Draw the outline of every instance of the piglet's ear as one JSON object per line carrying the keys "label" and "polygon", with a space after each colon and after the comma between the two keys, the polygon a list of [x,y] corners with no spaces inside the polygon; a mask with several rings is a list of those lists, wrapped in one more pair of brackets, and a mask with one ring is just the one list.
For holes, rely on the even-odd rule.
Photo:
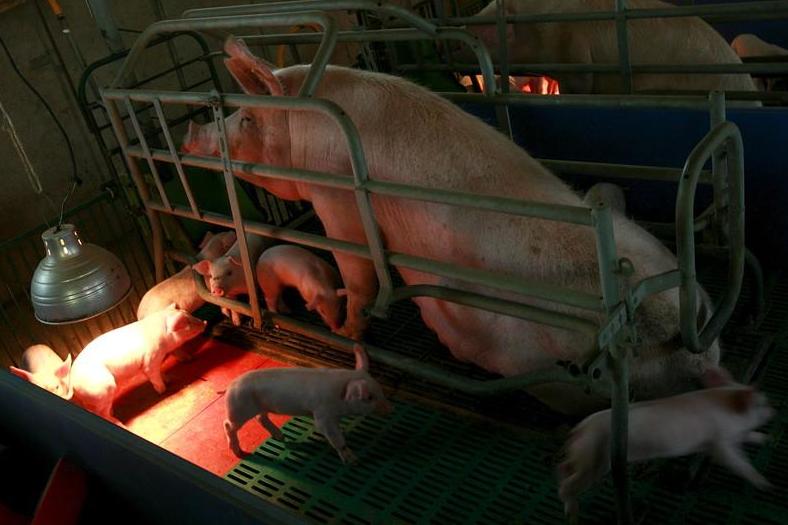
{"label": "piglet's ear", "polygon": [[182,312],[178,311],[169,315],[168,316],[166,322],[167,332],[172,333],[177,332],[184,329],[188,327],[189,321],[188,316]]}
{"label": "piglet's ear", "polygon": [[71,366],[71,355],[69,354],[65,362],[61,365],[55,370],[54,374],[57,378],[62,379],[68,376],[70,372]]}
{"label": "piglet's ear", "polygon": [[11,373],[29,382],[32,382],[32,375],[30,372],[18,368],[13,366],[9,367]]}
{"label": "piglet's ear", "polygon": [[196,271],[200,274],[204,276],[209,277],[210,276],[211,262],[208,260],[203,260],[193,265],[192,264],[192,269]]}
{"label": "piglet's ear", "polygon": [[725,386],[734,383],[733,379],[730,374],[726,369],[719,367],[713,367],[706,370],[701,377],[701,381],[705,388],[712,388]]}
{"label": "piglet's ear", "polygon": [[284,90],[280,81],[273,73],[273,66],[252,54],[244,42],[230,35],[225,43],[224,50],[229,56],[224,62],[227,68],[246,94],[269,94],[275,96],[284,96]]}
{"label": "piglet's ear", "polygon": [[204,248],[209,240],[215,235],[213,233],[209,231],[210,232],[206,232],[203,238],[198,247],[200,248]]}
{"label": "piglet's ear", "polygon": [[234,256],[229,256],[231,257],[228,257],[229,262],[234,265],[240,267],[242,266],[240,259]]}
{"label": "piglet's ear", "polygon": [[345,389],[344,396],[343,395],[345,401],[358,401],[368,399],[370,398],[369,389],[366,379],[355,379],[348,382]]}
{"label": "piglet's ear", "polygon": [[224,235],[221,241],[222,245],[225,249],[225,252],[236,242],[237,238],[237,233],[234,231],[230,231],[223,234]]}
{"label": "piglet's ear", "polygon": [[755,399],[755,390],[752,388],[746,388],[734,391],[730,399],[730,405],[734,412],[743,413],[751,409]]}

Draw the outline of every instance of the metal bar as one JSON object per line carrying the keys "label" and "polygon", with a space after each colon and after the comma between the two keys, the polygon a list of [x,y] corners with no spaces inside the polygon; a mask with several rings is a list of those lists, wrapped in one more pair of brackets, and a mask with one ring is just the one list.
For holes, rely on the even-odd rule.
{"label": "metal bar", "polygon": [[[627,450],[628,446],[628,411],[629,395],[627,361],[627,346],[620,344],[620,337],[614,337],[608,342],[607,353],[607,361],[612,374],[611,411],[611,440],[610,444],[611,470],[615,488],[618,520],[620,524],[632,524],[627,466],[628,462]],[[619,276],[620,264],[617,258],[611,209],[607,203],[601,201],[592,204],[592,211],[596,224],[597,255],[604,303],[609,315],[621,304]],[[628,323],[634,323],[634,318],[628,315]],[[626,314],[631,314],[628,305]]]}
{"label": "metal bar", "polygon": [[[185,31],[193,31],[230,28],[249,28],[279,26],[289,26],[299,24],[320,24],[330,38],[335,22],[324,14],[307,11],[289,15],[269,15],[231,16],[214,19],[167,20],[157,22],[148,26],[135,42],[120,70],[110,86],[114,88],[124,85],[127,78],[131,75],[143,52],[156,35]],[[317,68],[310,68],[319,72]]]}
{"label": "metal bar", "polygon": [[[726,159],[724,144],[715,150],[712,156],[712,178],[714,190],[713,194],[712,215],[713,220],[711,222],[718,243],[722,243],[727,237],[727,230],[728,226],[725,213],[728,203],[727,188]],[[714,91],[709,94],[710,104],[710,123],[709,130],[713,129],[718,125],[726,121],[725,94],[718,91]]]}
{"label": "metal bar", "polygon": [[153,103],[157,116],[161,125],[161,129],[166,141],[172,161],[175,166],[188,200],[194,214],[199,217],[200,213],[196,202],[185,174],[172,138],[166,118],[159,100],[155,99]]}
{"label": "metal bar", "polygon": [[[498,379],[476,380],[451,373],[421,360],[405,356],[365,343],[364,348],[372,360],[383,365],[405,372],[415,377],[467,394],[480,397],[493,396],[524,389],[535,385],[559,382],[587,386],[588,382],[585,377],[572,375],[563,368],[555,367],[536,371],[526,374]],[[266,318],[279,327],[298,333],[307,335],[319,341],[351,352],[356,342],[306,323],[284,316],[266,312]]]}
{"label": "metal bar", "polygon": [[392,16],[401,20],[429,35],[435,34],[436,26],[408,10],[398,6],[386,3],[368,0],[326,0],[320,1],[308,0],[302,1],[275,2],[264,4],[231,6],[208,8],[197,8],[185,10],[181,16],[185,19],[200,17],[222,17],[243,15],[245,16],[263,14],[290,14],[307,11],[328,11],[367,10]]}
{"label": "metal bar", "polygon": [[626,14],[627,9],[626,0],[616,0],[615,6],[616,12],[616,26],[617,44],[620,68],[622,76],[624,92],[630,94],[632,93],[632,71],[631,67]]}
{"label": "metal bar", "polygon": [[[136,160],[128,154],[129,140],[116,105],[115,101],[106,98],[102,95],[107,112],[119,145],[124,155],[129,172],[138,190],[140,198],[143,202],[150,202],[150,193],[148,189]],[[156,282],[160,282],[165,278],[164,261],[163,233],[160,219],[156,211],[146,205],[146,211],[151,229]]]}
{"label": "metal bar", "polygon": [[[738,64],[731,63],[727,64],[631,64],[630,69],[633,74],[673,74],[677,73],[692,74],[759,74],[764,75],[788,73],[788,64],[782,63],[756,63]],[[526,64],[517,63],[508,65],[510,74],[588,73],[603,74],[621,74],[621,68],[618,64],[606,63],[585,64],[581,63],[542,63]],[[398,64],[397,69],[405,72],[414,70],[443,72],[474,73],[480,71],[475,64],[463,63],[450,66],[446,64]],[[494,66],[494,72],[500,72],[499,66]]]}
{"label": "metal bar", "polygon": [[[223,107],[221,103],[221,98],[218,92],[212,92],[216,102],[212,106],[214,121],[217,127],[223,171],[227,194],[231,210],[241,257],[241,261],[251,305],[251,310],[254,327],[258,329],[262,328],[262,319],[260,312],[255,274],[252,266],[256,261],[252,262],[244,229],[243,219],[238,200],[230,158],[229,140],[225,126]],[[162,122],[162,127],[166,127],[166,122]]]}
{"label": "metal bar", "polygon": [[[498,43],[499,61],[501,72],[499,79],[499,91],[504,94],[510,93],[509,84],[507,28],[505,21],[505,9],[503,0],[495,0],[496,8],[496,20]],[[512,131],[511,120],[508,105],[496,105],[495,108],[499,128],[510,140],[514,139]],[[485,83],[485,93],[488,87]]]}
{"label": "metal bar", "polygon": [[[172,208],[158,172],[154,159],[152,158],[150,150],[135,113],[133,105],[130,99],[126,98],[124,102],[126,106],[130,121],[137,136],[145,158],[148,164],[152,176],[159,193],[160,199],[168,209]],[[165,121],[162,126],[166,125]]]}
{"label": "metal bar", "polygon": [[429,297],[519,318],[538,323],[565,329],[582,332],[593,336],[597,334],[599,327],[597,323],[584,318],[516,302],[499,299],[461,290],[441,286],[425,285],[417,285],[397,288],[392,295],[391,301],[394,302],[415,297]]}
{"label": "metal bar", "polygon": [[[439,95],[454,102],[487,104],[502,103],[513,105],[536,106],[571,106],[594,107],[647,107],[694,109],[708,110],[709,104],[707,95],[688,96],[660,95],[582,95],[562,94],[561,96],[513,94],[486,97],[478,94],[470,93],[438,92]],[[751,103],[729,103],[728,107],[752,107]]]}
{"label": "metal bar", "polygon": [[[386,257],[390,264],[477,284],[531,296],[557,303],[573,306],[592,311],[601,311],[602,307],[601,297],[593,294],[567,289],[537,281],[511,276],[501,277],[492,272],[477,269],[460,267],[452,264],[394,252],[387,252]],[[243,220],[244,231],[254,234],[300,244],[315,248],[349,254],[366,259],[372,259],[373,255],[367,246],[329,238],[286,228],[259,223],[255,221]],[[203,212],[200,218],[194,216],[188,208],[175,204],[171,212],[158,203],[146,200],[145,205],[155,211],[209,223],[228,228],[236,228],[232,218],[221,214],[210,212]]]}
{"label": "metal bar", "polygon": [[[710,131],[692,151],[685,164],[683,177],[679,184],[676,211],[676,232],[679,267],[681,274],[680,301],[681,332],[684,345],[691,351],[696,353],[704,351],[716,338],[732,312],[741,288],[744,266],[744,213],[743,146],[740,132],[733,123],[723,122]],[[729,250],[730,256],[728,281],[725,293],[707,324],[699,335],[696,323],[697,301],[697,277],[695,271],[694,219],[693,215],[695,191],[700,170],[722,143],[726,145],[728,164],[727,169],[729,193]]]}
{"label": "metal bar", "polygon": [[[745,2],[722,4],[681,6],[661,8],[639,9],[628,9],[625,13],[626,20],[635,19],[681,17],[699,16],[704,18],[708,16],[724,16],[741,15],[745,20],[757,15],[767,15],[776,19],[788,17],[788,0],[773,1]],[[588,21],[614,20],[618,17],[616,11],[593,11],[581,12],[528,14],[510,15],[505,18],[507,23],[575,22]],[[449,25],[491,25],[495,23],[495,18],[491,16],[482,17],[478,16],[469,17],[453,17],[447,18],[443,21]]]}
{"label": "metal bar", "polygon": [[[683,171],[679,168],[660,167],[639,165],[629,165],[582,161],[570,161],[536,158],[540,163],[553,172],[562,173],[571,173],[594,176],[601,176],[615,178],[662,181],[669,182],[678,182]],[[700,184],[711,184],[711,172],[707,170],[702,170],[699,180]]]}
{"label": "metal bar", "polygon": [[[590,226],[593,222],[588,208],[576,206],[554,205],[494,196],[487,196],[470,193],[409,186],[402,184],[370,180],[364,185],[368,190],[376,194],[472,208]],[[299,169],[232,161],[231,165],[236,176],[253,183],[259,183],[261,177],[302,182],[340,189],[355,190],[354,182],[349,177]],[[185,165],[218,171],[222,170],[221,161],[214,158],[191,155],[180,155],[181,162]],[[155,160],[173,162],[172,155],[165,150],[153,149],[152,156]],[[144,158],[144,152],[137,146],[128,146],[128,151],[130,156]]]}

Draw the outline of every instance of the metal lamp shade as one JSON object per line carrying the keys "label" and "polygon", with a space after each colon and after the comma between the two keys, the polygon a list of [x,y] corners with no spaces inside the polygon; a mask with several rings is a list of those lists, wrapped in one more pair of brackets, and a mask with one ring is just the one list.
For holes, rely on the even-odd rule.
{"label": "metal lamp shade", "polygon": [[65,224],[58,228],[50,228],[41,235],[46,249],[46,257],[40,261],[33,275],[31,286],[31,298],[36,318],[45,324],[62,324],[82,321],[101,314],[119,304],[131,291],[131,281],[123,264],[116,256],[104,249],[92,244],[83,243],[73,225]]}

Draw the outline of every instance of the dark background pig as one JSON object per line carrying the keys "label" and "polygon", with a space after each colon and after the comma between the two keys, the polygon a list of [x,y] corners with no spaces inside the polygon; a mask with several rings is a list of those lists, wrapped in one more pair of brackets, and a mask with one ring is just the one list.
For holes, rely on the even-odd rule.
{"label": "dark background pig", "polygon": [[[552,63],[611,64],[619,63],[615,20],[603,21],[511,24],[507,26],[508,59],[510,63]],[[673,17],[669,18],[631,20],[627,22],[631,64],[742,64],[740,59],[721,35],[699,17]],[[637,74],[632,77],[633,90],[734,90],[753,91],[755,87],[749,75],[671,74]],[[615,0],[504,0],[506,15],[600,11],[611,11],[615,9]],[[587,94],[594,93],[623,93],[623,85],[617,74],[550,72],[559,81],[561,93]],[[498,58],[497,27],[493,26],[467,26],[467,30],[475,34],[485,43],[495,62]],[[626,6],[631,9],[672,7],[672,4],[655,0],[629,0]],[[490,2],[477,16],[495,16],[496,2]],[[467,50],[460,53],[463,60],[475,60]]]}
{"label": "dark background pig", "polygon": [[[583,206],[582,200],[571,189],[498,131],[427,90],[397,77],[329,66],[314,96],[329,99],[345,110],[358,129],[372,179],[484,195],[494,195],[562,205]],[[477,268],[600,294],[595,239],[592,229],[563,223],[374,195],[372,206],[389,250]],[[591,336],[429,298],[416,298],[423,319],[457,358],[507,376],[552,367],[557,360],[578,360],[590,355],[597,345]],[[317,113],[240,109],[226,120],[234,160],[276,164],[345,175],[352,173],[345,140],[334,122]],[[644,340],[631,371],[631,388],[638,398],[658,397],[692,388],[701,372],[719,361],[719,349],[716,341],[705,353],[691,354],[677,344],[679,302],[677,289],[647,299],[637,311],[638,335]],[[236,173],[238,177],[249,180],[283,198],[310,200],[329,237],[364,244],[366,240],[353,192]],[[226,65],[247,93],[296,93],[308,69],[299,65],[273,72],[238,40],[228,39]],[[627,218],[615,214],[614,223],[619,255],[634,262],[634,280],[676,269],[676,258],[658,240]],[[361,311],[375,299],[377,283],[373,263],[347,254],[334,253],[348,294],[347,317],[342,333],[358,339],[368,323]],[[608,402],[590,397],[573,385],[552,384],[531,388],[532,393],[559,411],[586,413]],[[545,307],[555,306],[543,301],[397,267],[408,285],[425,284],[455,287]],[[215,151],[215,126],[186,137],[185,150],[210,155]],[[557,306],[562,311],[589,317],[589,312]]]}

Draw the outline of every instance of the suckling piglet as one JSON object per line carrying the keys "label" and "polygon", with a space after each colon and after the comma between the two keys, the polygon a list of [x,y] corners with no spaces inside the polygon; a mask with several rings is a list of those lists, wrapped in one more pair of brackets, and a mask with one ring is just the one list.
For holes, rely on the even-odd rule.
{"label": "suckling piglet", "polygon": [[299,246],[291,245],[278,245],[265,250],[257,261],[256,270],[257,281],[265,296],[267,307],[272,312],[288,312],[281,300],[281,295],[284,288],[295,287],[306,302],[306,308],[311,311],[316,310],[327,326],[336,332],[341,327],[342,315],[342,299],[346,294],[346,290],[340,288],[340,279],[336,270],[325,261],[313,253]]}
{"label": "suckling piglet", "polygon": [[[247,289],[245,278],[240,255],[240,247],[236,239],[235,244],[221,257],[210,259],[205,259],[192,266],[194,270],[207,278],[210,292],[214,295],[229,298],[234,298],[241,294],[252,293],[256,291]],[[252,263],[257,260],[265,248],[271,245],[272,241],[256,235],[246,234],[246,241]],[[232,312],[232,321],[235,326],[240,325],[240,317],[236,312]],[[228,314],[228,309],[222,308],[223,313]]]}
{"label": "suckling piglet", "polygon": [[[145,293],[138,307],[137,314],[138,321],[154,312],[165,309],[170,303],[175,303],[178,308],[188,312],[193,312],[205,303],[198,295],[192,274],[192,268],[188,265],[179,272],[165,280],[157,284]],[[207,233],[200,245],[201,249],[196,256],[197,260],[215,259],[220,257],[228,251],[236,241],[236,234],[233,230],[216,234]]]}
{"label": "suckling piglet", "polygon": [[49,346],[41,344],[37,344],[27,348],[23,353],[19,369],[11,365],[10,372],[36,385],[65,399],[71,399],[73,392],[71,385],[70,374],[72,362],[70,353],[64,362]]}
{"label": "suckling piglet", "polygon": [[[708,388],[661,399],[631,404],[629,413],[628,462],[635,462],[658,458],[675,457],[701,452],[710,453],[715,460],[763,490],[771,485],[749,462],[741,448],[743,442],[761,443],[766,435],[753,431],[775,415],[765,396],[751,387],[733,383],[724,372],[710,369],[703,380]],[[559,493],[567,514],[574,515],[578,510],[577,498],[610,470],[611,413],[609,409],[588,416],[572,430],[567,447],[568,457],[559,467],[560,486]]]}
{"label": "suckling piglet", "polygon": [[380,386],[369,374],[366,354],[360,345],[354,345],[356,362],[354,370],[315,368],[274,368],[248,372],[233,381],[228,388],[226,395],[227,418],[224,422],[224,427],[230,449],[240,458],[245,454],[241,448],[237,434],[240,428],[252,417],[257,416],[259,422],[277,440],[284,440],[283,434],[268,418],[269,413],[293,415],[313,415],[316,430],[323,435],[337,452],[344,463],[354,463],[356,459],[346,443],[339,424],[341,417],[351,415],[366,415],[373,412],[388,413],[393,409],[385,397]]}
{"label": "suckling piglet", "polygon": [[161,365],[168,354],[203,332],[206,322],[178,309],[172,303],[168,308],[151,314],[141,320],[102,334],[87,345],[73,362],[71,377],[75,403],[113,422],[119,422],[112,414],[112,406],[117,388],[141,373],[145,375],[159,394],[163,393],[166,387],[161,373]]}

